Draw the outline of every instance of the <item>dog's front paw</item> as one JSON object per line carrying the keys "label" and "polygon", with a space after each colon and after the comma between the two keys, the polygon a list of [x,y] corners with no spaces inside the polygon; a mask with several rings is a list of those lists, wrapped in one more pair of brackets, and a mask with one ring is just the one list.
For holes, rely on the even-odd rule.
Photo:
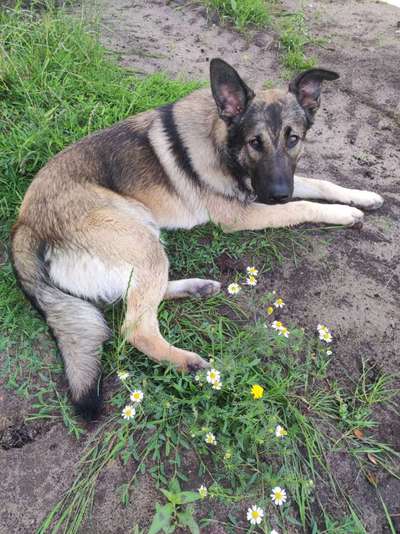
{"label": "dog's front paw", "polygon": [[373,192],[367,191],[360,191],[362,190],[356,192],[352,200],[352,204],[356,206],[360,207],[366,210],[374,210],[380,208],[385,200],[378,194]]}
{"label": "dog's front paw", "polygon": [[346,226],[351,227],[360,228],[362,227],[364,215],[362,211],[356,208],[348,206],[342,205],[337,205],[327,205],[323,207],[323,214],[324,222],[332,224],[337,224]]}

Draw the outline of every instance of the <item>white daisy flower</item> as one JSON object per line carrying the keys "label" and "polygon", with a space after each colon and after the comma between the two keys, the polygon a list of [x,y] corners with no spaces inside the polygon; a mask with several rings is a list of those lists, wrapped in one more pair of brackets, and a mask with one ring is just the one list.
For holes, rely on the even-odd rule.
{"label": "white daisy flower", "polygon": [[281,327],[278,331],[278,336],[283,336],[287,338],[288,338],[290,333],[288,329],[285,327]]}
{"label": "white daisy flower", "polygon": [[319,324],[318,323],[317,328],[318,332],[329,332],[329,330],[325,325]]}
{"label": "white daisy flower", "polygon": [[124,381],[128,379],[129,377],[129,372],[128,372],[124,370],[121,370],[117,372],[117,375],[120,381]]}
{"label": "white daisy flower", "polygon": [[253,266],[248,266],[246,269],[248,275],[257,276],[258,274],[258,270]]}
{"label": "white daisy flower", "polygon": [[208,383],[214,384],[216,382],[220,382],[220,372],[217,370],[213,368],[211,368],[207,373],[206,378]]}
{"label": "white daisy flower", "polygon": [[332,336],[329,331],[320,331],[320,336],[319,334],[320,340],[324,341],[329,344],[330,343],[332,342]]}
{"label": "white daisy flower", "polygon": [[219,390],[221,390],[222,386],[222,382],[220,381],[214,381],[212,384],[212,389]]}
{"label": "white daisy flower", "polygon": [[207,496],[208,492],[208,490],[206,486],[205,485],[201,485],[198,489],[198,492],[201,498],[205,498]]}
{"label": "white daisy flower", "polygon": [[248,509],[247,514],[247,520],[253,525],[260,524],[264,515],[264,510],[256,505],[253,505],[252,507]]}
{"label": "white daisy flower", "polygon": [[131,405],[127,405],[122,411],[122,416],[125,420],[129,420],[133,418],[135,415],[135,408]]}
{"label": "white daisy flower", "polygon": [[284,301],[280,298],[279,298],[274,302],[274,306],[277,308],[283,308],[285,305]]}
{"label": "white daisy flower", "polygon": [[283,328],[284,328],[283,322],[277,321],[276,320],[272,322],[271,327],[276,330],[279,331]]}
{"label": "white daisy flower", "polygon": [[278,506],[282,506],[286,501],[287,499],[286,490],[282,488],[278,487],[276,487],[272,489],[271,495],[271,499],[274,504]]}
{"label": "white daisy flower", "polygon": [[213,433],[209,432],[208,432],[205,437],[205,439],[206,443],[212,445],[216,445],[217,443],[216,439]]}
{"label": "white daisy flower", "polygon": [[143,400],[144,395],[142,391],[140,390],[133,390],[130,395],[130,399],[132,402],[139,403]]}
{"label": "white daisy flower", "polygon": [[326,353],[326,355],[330,356],[331,355],[334,353],[330,350],[327,350]]}
{"label": "white daisy flower", "polygon": [[284,438],[286,435],[287,437],[287,430],[283,427],[281,425],[277,425],[275,429],[275,436],[279,438]]}
{"label": "white daisy flower", "polygon": [[240,285],[237,283],[232,283],[228,286],[227,290],[229,294],[234,295],[239,293],[241,289]]}
{"label": "white daisy flower", "polygon": [[250,276],[246,278],[246,284],[250,286],[256,286],[257,284],[257,280],[255,276],[251,275]]}

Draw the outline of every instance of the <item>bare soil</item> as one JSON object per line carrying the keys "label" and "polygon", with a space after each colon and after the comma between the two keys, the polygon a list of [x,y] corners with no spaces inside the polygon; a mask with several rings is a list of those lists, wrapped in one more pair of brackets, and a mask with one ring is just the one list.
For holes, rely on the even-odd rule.
{"label": "bare soil", "polygon": [[[377,191],[386,198],[383,208],[367,217],[362,231],[344,230],[326,232],[311,228],[312,252],[297,263],[289,261],[269,274],[257,290],[276,289],[288,304],[284,318],[313,329],[319,321],[331,325],[335,339],[335,351],[332,373],[343,385],[357,379],[363,357],[375,362],[377,370],[394,374],[400,369],[400,220],[400,149],[400,80],[399,76],[400,36],[398,29],[400,9],[374,1],[336,0],[311,0],[303,6],[312,35],[331,38],[329,42],[312,50],[321,65],[341,73],[340,81],[324,89],[321,109],[300,163],[299,174],[331,180],[339,184]],[[162,71],[172,75],[207,80],[209,59],[217,55],[236,66],[245,79],[256,88],[269,80],[278,80],[280,71],[276,37],[271,31],[259,32],[245,38],[227,27],[221,27],[215,13],[208,17],[205,8],[182,2],[112,0],[96,10],[101,17],[101,41],[117,53],[121,64],[144,74]],[[25,425],[22,418],[30,410],[29,402],[16,397],[0,386],[1,415],[0,422],[0,533],[32,533],[71,483],[75,467],[84,447],[84,440],[78,442],[67,434],[62,424]],[[115,490],[127,477],[130,468],[117,462],[108,466],[99,481],[93,513],[87,524],[86,532],[124,533],[137,523],[144,529],[152,515],[157,492],[150,478],[145,475],[138,483],[131,500],[135,505],[122,508]],[[350,461],[338,454],[329,456],[331,466],[346,492],[358,504],[369,534],[388,533],[382,509],[374,489]],[[378,472],[379,489],[397,528],[400,532],[400,480]],[[376,414],[381,424],[377,431],[380,438],[400,450],[400,419],[393,420],[382,410]],[[299,9],[298,2],[288,0],[283,4],[292,9]],[[211,532],[224,533],[224,529],[215,527]]]}

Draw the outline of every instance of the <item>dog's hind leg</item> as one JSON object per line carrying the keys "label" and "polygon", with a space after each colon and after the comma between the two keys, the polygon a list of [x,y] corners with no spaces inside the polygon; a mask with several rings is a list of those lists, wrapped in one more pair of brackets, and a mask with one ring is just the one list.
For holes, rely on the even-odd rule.
{"label": "dog's hind leg", "polygon": [[186,298],[187,297],[209,297],[219,292],[221,285],[219,282],[211,280],[193,278],[191,279],[185,279],[168,282],[167,289],[163,300]]}
{"label": "dog's hind leg", "polygon": [[[133,287],[129,289],[127,297],[127,310],[123,328],[123,333],[127,340],[139,350],[155,361],[169,361],[181,369],[194,372],[209,365],[208,363],[195,353],[180,349],[168,343],[160,333],[157,315],[158,306],[167,293],[172,294],[168,289],[168,261],[162,246],[158,243],[151,252],[153,260],[146,268],[146,276],[134,277]],[[175,296],[170,298],[175,298],[179,291],[175,291]]]}
{"label": "dog's hind leg", "polygon": [[294,175],[294,190],[293,194],[294,198],[307,199],[326,200],[332,202],[338,202],[343,204],[352,205],[368,210],[373,210],[379,208],[384,202],[383,198],[379,195],[373,192],[361,190],[345,188],[327,181],[307,178]]}

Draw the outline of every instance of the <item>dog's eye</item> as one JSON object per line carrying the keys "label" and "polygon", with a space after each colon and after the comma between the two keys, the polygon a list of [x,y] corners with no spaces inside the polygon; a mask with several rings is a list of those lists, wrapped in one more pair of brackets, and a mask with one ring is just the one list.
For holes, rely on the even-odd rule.
{"label": "dog's eye", "polygon": [[249,144],[253,149],[257,150],[261,150],[262,146],[262,142],[260,137],[258,136],[256,136],[248,141]]}
{"label": "dog's eye", "polygon": [[287,145],[289,149],[294,147],[295,146],[296,146],[299,141],[300,137],[296,135],[292,134],[288,136],[287,141]]}

